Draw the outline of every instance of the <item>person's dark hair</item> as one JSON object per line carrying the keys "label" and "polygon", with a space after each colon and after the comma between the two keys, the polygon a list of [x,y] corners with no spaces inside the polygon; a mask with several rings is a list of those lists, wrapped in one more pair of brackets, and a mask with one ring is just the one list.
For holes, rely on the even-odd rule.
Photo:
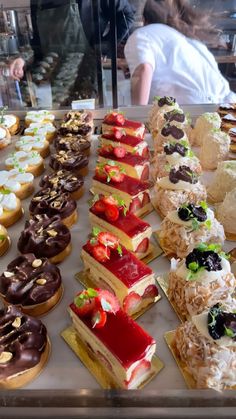
{"label": "person's dark hair", "polygon": [[147,0],[144,7],[143,16],[145,24],[161,23],[169,26],[177,30],[188,37],[204,41],[211,41],[214,36],[214,38],[219,35],[220,31],[210,22],[209,15],[206,10],[202,12],[191,6],[187,0]]}

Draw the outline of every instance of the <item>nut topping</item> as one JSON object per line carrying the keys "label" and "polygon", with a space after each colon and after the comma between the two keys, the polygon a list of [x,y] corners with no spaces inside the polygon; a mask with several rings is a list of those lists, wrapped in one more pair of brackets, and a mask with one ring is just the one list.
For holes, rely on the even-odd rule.
{"label": "nut topping", "polygon": [[12,324],[13,327],[15,328],[19,328],[21,324],[21,317],[16,317]]}
{"label": "nut topping", "polygon": [[36,283],[39,285],[43,285],[47,282],[46,279],[42,278],[40,278],[36,280]]}
{"label": "nut topping", "polygon": [[0,364],[3,364],[10,361],[12,359],[13,355],[12,353],[7,351],[3,351],[0,356]]}
{"label": "nut topping", "polygon": [[32,267],[36,268],[41,266],[43,262],[42,261],[41,259],[35,259],[32,263]]}
{"label": "nut topping", "polygon": [[4,275],[6,278],[10,278],[10,277],[14,276],[14,273],[7,271],[6,272],[5,270]]}
{"label": "nut topping", "polygon": [[56,237],[58,233],[56,233],[58,232],[53,229],[49,230],[47,230],[48,235],[52,237]]}

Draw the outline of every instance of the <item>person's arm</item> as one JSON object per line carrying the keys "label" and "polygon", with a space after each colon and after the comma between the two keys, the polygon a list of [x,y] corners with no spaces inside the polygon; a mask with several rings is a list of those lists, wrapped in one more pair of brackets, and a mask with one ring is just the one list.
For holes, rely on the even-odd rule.
{"label": "person's arm", "polygon": [[25,62],[24,61],[22,58],[18,58],[16,59],[10,63],[9,69],[10,75],[12,78],[18,81],[22,78],[24,74],[24,70],[23,70]]}
{"label": "person's arm", "polygon": [[150,89],[152,80],[153,73],[153,69],[151,65],[148,63],[143,63],[138,66],[133,73],[131,80],[131,100],[133,105],[147,105],[149,100]]}

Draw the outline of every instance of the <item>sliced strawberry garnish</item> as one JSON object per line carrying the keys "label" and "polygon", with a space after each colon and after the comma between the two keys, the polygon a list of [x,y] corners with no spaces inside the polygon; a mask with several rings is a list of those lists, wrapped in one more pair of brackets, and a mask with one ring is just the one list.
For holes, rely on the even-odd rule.
{"label": "sliced strawberry garnish", "polygon": [[112,181],[116,183],[120,183],[123,182],[124,178],[125,175],[122,173],[117,173],[117,174],[112,176]]}
{"label": "sliced strawberry garnish", "polygon": [[130,212],[135,214],[138,210],[142,208],[142,203],[140,201],[139,197],[135,197],[132,201],[130,205],[129,212],[130,210]]}
{"label": "sliced strawberry garnish", "polygon": [[109,177],[113,182],[118,183],[122,182],[124,179],[124,174],[119,170],[121,170],[118,166],[114,166],[106,165],[105,168],[106,172],[107,172]]}
{"label": "sliced strawberry garnish", "polygon": [[126,149],[124,147],[120,146],[116,147],[113,150],[114,155],[118,158],[122,158],[125,157],[126,153]]}
{"label": "sliced strawberry garnish", "polygon": [[151,365],[150,361],[143,359],[133,370],[129,381],[125,380],[125,383],[128,389],[131,388],[132,388],[132,383],[134,383],[138,381],[143,377],[145,376],[150,369]]}
{"label": "sliced strawberry garnish", "polygon": [[100,306],[104,311],[113,313],[114,314],[120,309],[120,305],[118,300],[116,296],[109,291],[107,290],[97,289],[97,291],[96,304],[100,304]]}
{"label": "sliced strawberry garnish", "polygon": [[147,147],[145,147],[142,152],[142,155],[141,156],[146,159],[150,158],[149,157],[149,148]]}
{"label": "sliced strawberry garnish", "polygon": [[101,309],[97,309],[99,310],[95,310],[93,315],[91,319],[92,327],[93,328],[102,328],[105,324],[107,319],[107,315],[106,312]]}
{"label": "sliced strawberry garnish", "polygon": [[145,192],[144,191],[142,202],[142,207],[143,207],[149,203],[150,203],[150,198],[149,193]]}
{"label": "sliced strawberry garnish", "polygon": [[97,297],[98,293],[97,291],[91,288],[86,289],[88,290],[84,290],[77,295],[74,299],[74,301],[73,308],[77,315],[81,317],[84,317],[91,313],[94,309],[96,305],[96,301],[95,297]]}
{"label": "sliced strawberry garnish", "polygon": [[152,299],[156,297],[159,294],[157,286],[153,284],[150,285],[146,288],[142,297],[145,298],[152,298]]}
{"label": "sliced strawberry garnish", "polygon": [[119,210],[117,206],[115,205],[113,205],[107,204],[105,208],[105,215],[108,221],[112,222],[117,220],[119,217]]}
{"label": "sliced strawberry garnish", "polygon": [[119,140],[123,137],[124,133],[123,130],[115,127],[113,129],[114,138],[118,140]]}
{"label": "sliced strawberry garnish", "polygon": [[113,151],[113,146],[111,145],[105,145],[101,147],[99,151],[99,155],[103,156],[107,156],[111,154]]}
{"label": "sliced strawberry garnish", "polygon": [[95,172],[95,176],[100,179],[102,180],[106,180],[107,179],[107,175],[101,167],[96,167]]}
{"label": "sliced strawberry garnish", "polygon": [[93,211],[97,214],[101,214],[104,213],[106,208],[105,204],[102,199],[97,200],[93,205],[92,207]]}
{"label": "sliced strawberry garnish", "polygon": [[110,249],[102,244],[100,243],[101,244],[96,244],[92,249],[92,254],[97,261],[102,262],[106,262],[110,257]]}
{"label": "sliced strawberry garnish", "polygon": [[125,312],[131,315],[139,310],[139,306],[141,301],[141,296],[133,291],[131,293],[126,296],[123,302],[123,308]]}
{"label": "sliced strawberry garnish", "polygon": [[86,244],[86,250],[91,254],[93,254],[93,249],[96,244],[97,244],[95,239],[93,243],[93,240],[89,239]]}
{"label": "sliced strawberry garnish", "polygon": [[143,181],[145,181],[149,179],[149,166],[147,163],[144,168],[142,173],[141,178],[140,180]]}
{"label": "sliced strawberry garnish", "polygon": [[105,116],[104,121],[106,123],[120,126],[124,125],[125,119],[124,115],[120,113],[114,112],[111,113]]}
{"label": "sliced strawberry garnish", "polygon": [[109,196],[103,196],[103,198],[102,199],[105,205],[118,205],[118,200],[114,197],[111,195]]}
{"label": "sliced strawberry garnish", "polygon": [[145,253],[147,252],[149,244],[149,240],[150,239],[146,238],[144,239],[143,239],[141,243],[138,246],[135,251],[135,253],[141,253],[139,254]]}
{"label": "sliced strawberry garnish", "polygon": [[119,240],[116,236],[111,233],[107,232],[100,232],[97,237],[97,239],[101,245],[103,245],[107,247],[109,247],[116,250],[119,245]]}

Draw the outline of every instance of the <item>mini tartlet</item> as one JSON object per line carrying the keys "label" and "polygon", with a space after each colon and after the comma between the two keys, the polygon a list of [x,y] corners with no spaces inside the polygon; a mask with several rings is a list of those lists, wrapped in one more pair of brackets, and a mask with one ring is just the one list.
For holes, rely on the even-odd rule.
{"label": "mini tartlet", "polygon": [[212,182],[208,185],[207,189],[208,199],[212,202],[220,202],[224,199],[226,194],[236,187],[236,161],[231,160],[229,161],[225,161],[218,163],[217,169],[214,175]]}
{"label": "mini tartlet", "polygon": [[229,153],[231,140],[229,135],[219,129],[213,129],[208,131],[204,138],[201,148],[199,156],[200,161],[203,169],[208,170],[212,170],[216,169],[219,162],[227,159]]}
{"label": "mini tartlet", "polygon": [[3,225],[0,224],[0,257],[5,254],[8,250],[10,246],[11,243],[10,238],[6,229]]}
{"label": "mini tartlet", "polygon": [[43,123],[45,124],[39,123],[31,123],[24,131],[24,135],[27,136],[41,136],[41,135],[45,136],[47,141],[50,142],[55,138],[57,130],[56,130],[55,126],[51,123]]}
{"label": "mini tartlet", "polygon": [[63,169],[71,172],[75,174],[75,175],[79,175],[86,176],[88,173],[88,166],[89,160],[87,156],[80,152],[71,151],[59,150],[59,151],[52,154],[51,155],[49,164],[52,169],[58,171],[56,170],[61,170]]}
{"label": "mini tartlet", "polygon": [[59,215],[62,221],[67,227],[71,227],[75,223],[77,219],[77,212],[76,208],[77,206],[76,201],[71,198],[69,193],[67,193],[60,191],[52,190],[48,188],[44,188],[37,192],[32,199],[29,208],[30,213],[32,216],[45,214],[50,218],[56,215]]}
{"label": "mini tartlet", "polygon": [[177,309],[182,319],[186,319],[202,312],[219,301],[223,301],[229,299],[234,292],[236,284],[236,280],[231,270],[230,264],[225,255],[221,250],[221,246],[212,244],[208,245],[202,243],[187,255],[186,259],[178,260],[172,259],[172,267],[168,277],[168,297]]}
{"label": "mini tartlet", "polygon": [[0,126],[0,150],[4,148],[11,143],[11,135],[7,128],[5,126],[1,125]]}
{"label": "mini tartlet", "polygon": [[218,243],[223,245],[225,237],[223,227],[214,216],[214,212],[209,208],[205,202],[203,202],[198,206],[191,204],[185,204],[176,210],[168,212],[168,213],[162,222],[158,233],[160,244],[163,250],[168,257],[183,258],[187,256],[197,245],[203,242],[208,244],[213,243]]}
{"label": "mini tartlet", "polygon": [[55,117],[50,111],[44,110],[39,110],[35,111],[30,111],[26,113],[25,119],[25,123],[27,127],[31,124],[34,123],[38,123],[42,124],[51,122],[52,124],[55,119]]}
{"label": "mini tartlet", "polygon": [[220,129],[221,125],[221,119],[218,113],[216,112],[206,112],[197,118],[193,131],[192,130],[191,141],[197,146],[201,146],[207,133],[211,130],[214,129]]}
{"label": "mini tartlet", "polygon": [[89,140],[85,138],[80,135],[73,135],[69,134],[66,136],[57,136],[57,137],[54,141],[54,146],[57,151],[61,150],[70,151],[78,153],[78,152],[83,154],[88,157],[90,153],[91,143]]}
{"label": "mini tartlet", "polygon": [[49,143],[44,135],[35,136],[31,136],[29,135],[27,136],[22,136],[17,142],[16,140],[15,146],[16,150],[28,152],[37,151],[41,156],[43,158],[47,157],[50,151],[49,148]]}
{"label": "mini tartlet", "polygon": [[54,307],[60,299],[62,295],[62,286],[61,277],[59,269],[45,258],[37,259],[33,253],[19,256],[11,262],[0,276],[0,293],[1,297],[7,305],[11,304],[16,305],[25,313],[30,315],[37,316],[44,314]]}
{"label": "mini tartlet", "polygon": [[34,183],[33,185],[34,177],[32,173],[26,173],[26,172],[17,168],[15,168],[8,171],[2,170],[4,171],[0,171],[0,191],[3,190],[7,190],[14,193],[18,198],[22,200],[26,198],[32,194],[34,190]]}
{"label": "mini tartlet", "polygon": [[80,135],[88,139],[90,138],[93,132],[93,118],[92,113],[91,111],[83,110],[77,110],[75,111],[71,110],[64,116],[64,120],[61,124],[59,131],[60,135],[65,135],[69,134],[76,135]]}
{"label": "mini tartlet", "polygon": [[233,190],[227,193],[225,197],[223,202],[216,206],[216,216],[219,221],[223,225],[225,233],[227,240],[229,240],[236,241],[236,188],[233,189]]}
{"label": "mini tartlet", "polygon": [[10,155],[5,161],[5,163],[7,170],[12,170],[10,169],[16,168],[21,169],[29,173],[31,173],[36,177],[41,175],[44,170],[44,162],[42,158],[39,153],[35,152],[18,151]]}
{"label": "mini tartlet", "polygon": [[155,195],[153,201],[155,207],[162,217],[165,217],[168,213],[168,212],[176,209],[186,202],[196,204],[202,201],[206,201],[206,191],[205,186],[200,183],[199,179],[197,174],[193,172],[189,167],[185,166],[181,166],[176,169],[174,168],[170,170],[168,177],[163,177],[160,179],[158,179],[155,185]]}
{"label": "mini tartlet", "polygon": [[23,213],[21,202],[16,196],[16,195],[8,190],[0,190],[0,222],[4,227],[8,227],[15,223],[22,217]]}
{"label": "mini tartlet", "polygon": [[21,233],[18,243],[18,250],[23,254],[33,253],[38,258],[42,258],[47,257],[51,263],[55,263],[56,264],[61,262],[71,253],[71,235],[69,229],[62,222],[59,216],[55,216],[50,218],[43,214],[34,216],[33,218],[26,221],[24,230]]}
{"label": "mini tartlet", "polygon": [[68,171],[62,170],[58,171],[47,175],[47,174],[42,177],[40,181],[40,187],[44,188],[48,188],[53,190],[60,191],[67,193],[69,193],[72,199],[77,200],[81,198],[84,192],[84,180],[82,176],[76,176]]}
{"label": "mini tartlet", "polygon": [[2,122],[1,122],[4,127],[7,128],[11,135],[15,135],[19,132],[20,126],[20,119],[18,116],[11,114],[6,114],[2,116]]}

